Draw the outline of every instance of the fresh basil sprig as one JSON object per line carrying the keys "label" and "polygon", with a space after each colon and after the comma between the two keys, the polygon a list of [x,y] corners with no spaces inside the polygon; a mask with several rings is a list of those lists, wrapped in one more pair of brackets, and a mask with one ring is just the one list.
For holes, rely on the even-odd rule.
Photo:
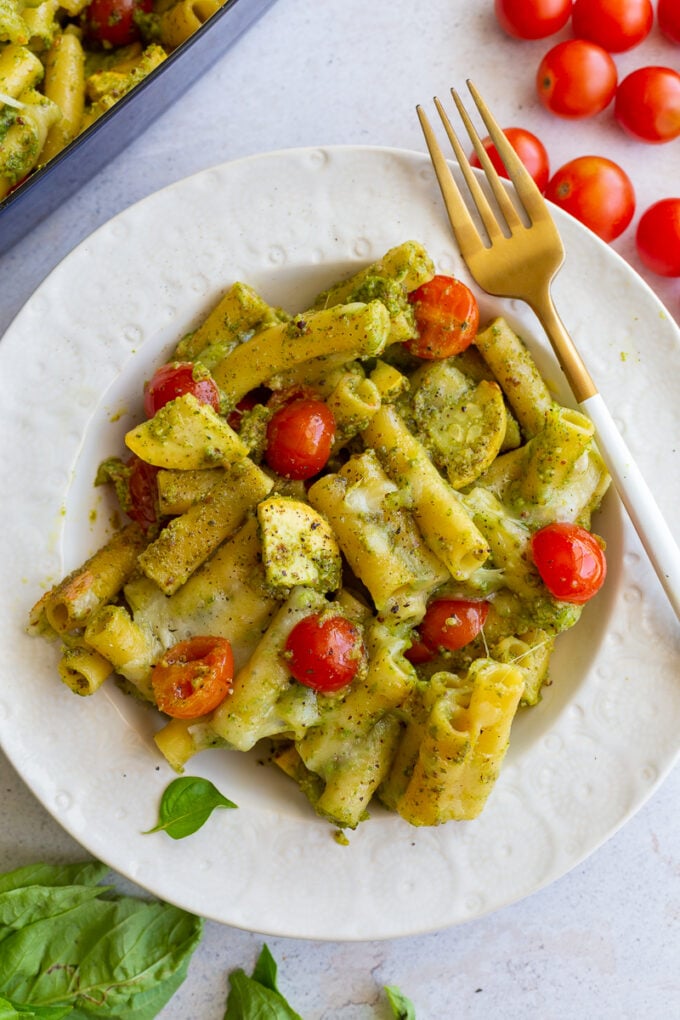
{"label": "fresh basil sprig", "polygon": [[159,821],[153,828],[146,830],[146,834],[163,831],[174,839],[181,839],[196,832],[207,820],[215,808],[237,808],[236,804],[224,797],[210,781],[201,777],[183,776],[172,781],[164,791],[159,808]]}
{"label": "fresh basil sprig", "polygon": [[102,864],[92,862],[62,867],[38,864],[0,875],[0,1020],[63,1020],[90,1020],[96,1018],[133,1017],[137,1020],[153,1020],[185,978],[189,961],[201,938],[203,927],[202,919],[169,905],[116,894],[110,887],[99,884],[109,870]]}
{"label": "fresh basil sprig", "polygon": [[[300,1016],[290,1005],[280,992],[277,985],[277,965],[267,945],[264,944],[251,977],[247,976],[241,967],[229,974],[230,989],[224,1020],[303,1020]],[[415,1010],[411,1001],[395,986],[385,986],[386,994],[396,1020],[416,1020]]]}
{"label": "fresh basil sprig", "polygon": [[416,1020],[416,1015],[414,1006],[410,999],[405,996],[396,986],[385,986],[385,991],[396,1020]]}
{"label": "fresh basil sprig", "polygon": [[295,1012],[278,990],[277,983],[277,965],[266,943],[262,949],[252,974],[249,978],[241,967],[229,974],[230,988],[224,1020],[302,1020],[299,1014]]}

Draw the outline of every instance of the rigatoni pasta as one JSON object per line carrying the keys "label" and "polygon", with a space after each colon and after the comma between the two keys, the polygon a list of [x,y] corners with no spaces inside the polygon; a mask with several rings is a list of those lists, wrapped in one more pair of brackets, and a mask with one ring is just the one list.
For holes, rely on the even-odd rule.
{"label": "rigatoni pasta", "polygon": [[[410,240],[323,293],[302,313],[273,308],[245,283],[233,282],[195,331],[179,340],[168,368],[189,382],[125,435],[126,454],[102,464],[97,481],[114,481],[122,510],[133,517],[101,550],[38,601],[29,619],[32,632],[61,642],[60,679],[79,695],[94,694],[111,677],[166,716],[155,737],[160,754],[179,772],[200,751],[245,752],[266,742],[268,758],[298,785],[317,814],[342,828],[356,828],[377,800],[415,826],[478,817],[500,772],[514,717],[540,702],[557,636],[578,621],[585,598],[557,598],[538,566],[533,538],[551,524],[586,529],[609,483],[587,419],[554,401],[524,343],[502,319],[479,333],[476,348],[423,360],[408,345],[424,328],[414,299],[437,273],[424,247]],[[228,674],[215,701],[211,650],[227,643]],[[211,379],[218,402],[199,399],[191,385]],[[326,445],[320,461],[307,449],[316,426]],[[299,419],[282,432],[282,417],[298,411]],[[139,504],[139,477],[145,478],[145,500]],[[171,697],[162,685],[174,676]]]}

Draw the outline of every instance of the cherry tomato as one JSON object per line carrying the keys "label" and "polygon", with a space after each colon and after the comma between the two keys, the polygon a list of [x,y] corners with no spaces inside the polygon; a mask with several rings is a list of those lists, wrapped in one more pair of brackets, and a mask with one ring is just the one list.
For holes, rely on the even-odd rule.
{"label": "cherry tomato", "polygon": [[234,668],[232,649],[229,641],[225,638],[208,636],[197,636],[178,643],[165,652],[152,671],[151,682],[158,709],[173,718],[193,719],[213,711],[231,691]]}
{"label": "cherry tomato", "polygon": [[324,467],[329,458],[335,434],[335,419],[333,413],[322,400],[308,398],[294,400],[274,413],[268,424],[265,459],[270,468],[285,478],[303,480],[313,477]]}
{"label": "cherry tomato", "polygon": [[153,6],[153,0],[93,0],[83,11],[82,19],[86,35],[89,39],[109,47],[126,46],[140,39],[141,35],[135,17],[136,12],[150,13]]}
{"label": "cherry tomato", "polygon": [[480,632],[487,618],[489,607],[487,602],[446,599],[436,599],[429,604],[419,628],[420,635],[425,645],[434,650],[442,649],[455,650],[462,648],[474,639]]}
{"label": "cherry tomato", "polygon": [[557,32],[567,24],[572,10],[572,0],[495,0],[494,7],[497,20],[502,29],[511,36],[522,39],[537,39],[546,37]]}
{"label": "cherry tomato", "polygon": [[145,462],[135,455],[127,461],[127,467],[131,469],[127,480],[129,503],[126,514],[146,531],[158,522],[157,481],[158,468]]}
{"label": "cherry tomato", "polygon": [[578,604],[586,602],[599,591],[606,577],[607,566],[603,548],[594,535],[580,526],[566,522],[556,522],[541,529],[532,536],[531,547],[534,563],[549,592],[558,600]]}
{"label": "cherry tomato", "polygon": [[294,678],[303,685],[324,693],[331,693],[337,691],[351,683],[365,662],[366,652],[359,628],[344,616],[315,613],[305,617],[294,626],[287,638],[285,648],[288,669]]}
{"label": "cherry tomato", "polygon": [[414,633],[411,645],[404,653],[405,658],[414,665],[416,665],[430,661],[435,656],[436,652],[420,638],[416,631]]}
{"label": "cherry tomato", "polygon": [[633,71],[621,82],[617,90],[614,110],[616,118],[625,131],[637,139],[650,143],[661,143],[670,141],[680,135],[680,74],[668,67],[648,66]]}
{"label": "cherry tomato", "polygon": [[[534,134],[520,127],[510,127],[502,130],[506,137],[541,191],[545,189],[549,179],[549,159],[548,154],[543,144]],[[482,143],[494,167],[502,177],[509,177],[495,146],[487,135]],[[474,151],[469,159],[473,166],[480,167],[480,161]]]}
{"label": "cherry tomato", "polygon": [[419,335],[405,343],[412,354],[427,360],[442,359],[461,352],[470,346],[476,336],[479,324],[479,309],[475,296],[464,283],[450,276],[438,275],[409,294],[409,300],[413,307]]}
{"label": "cherry tomato", "polygon": [[259,404],[266,404],[271,392],[265,387],[258,387],[248,393],[239,401],[228,415],[227,420],[230,427],[236,431],[240,428],[242,418],[244,413],[251,410]]}
{"label": "cherry tomato", "polygon": [[657,9],[657,14],[658,24],[661,31],[670,41],[680,44],[680,5],[677,0],[658,0]]}
{"label": "cherry tomato", "polygon": [[657,202],[646,210],[641,217],[636,232],[636,246],[642,262],[651,270],[659,275],[672,277],[680,276],[680,198],[667,198]]}
{"label": "cherry tomato", "polygon": [[548,110],[561,117],[574,119],[594,116],[606,108],[615,96],[618,77],[616,65],[608,52],[596,44],[580,39],[572,39],[558,44],[546,53],[539,65],[536,77],[536,87],[539,99]]}
{"label": "cherry tomato", "polygon": [[615,162],[599,156],[582,156],[570,161],[556,171],[546,188],[545,196],[587,226],[602,239],[608,242],[619,236],[631,222],[635,209],[635,195],[632,183],[626,173]]}
{"label": "cherry tomato", "polygon": [[190,362],[172,362],[163,365],[157,369],[152,378],[144,387],[144,409],[148,418],[153,417],[158,410],[170,401],[189,392],[194,395],[198,401],[209,404],[218,412],[220,408],[220,397],[218,388],[212,379],[206,375],[202,376],[196,372],[195,366]]}
{"label": "cherry tomato", "polygon": [[653,20],[653,9],[651,0],[575,0],[572,15],[572,25],[575,36],[596,43],[610,52],[624,52],[636,46],[646,38],[652,28]]}

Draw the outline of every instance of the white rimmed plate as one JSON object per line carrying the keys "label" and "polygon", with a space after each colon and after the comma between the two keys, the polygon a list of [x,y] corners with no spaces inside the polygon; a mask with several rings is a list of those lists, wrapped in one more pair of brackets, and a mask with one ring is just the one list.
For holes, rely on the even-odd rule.
{"label": "white rimmed plate", "polygon": [[[91,486],[97,462],[120,449],[122,434],[141,412],[141,383],[236,278],[252,283],[272,303],[300,310],[319,289],[409,238],[424,242],[441,270],[466,276],[451,236],[428,159],[421,154],[377,148],[330,148],[282,151],[207,170],[151,196],[106,224],[68,256],[31,298],[0,343],[0,454],[5,509],[0,549],[4,583],[0,597],[0,736],[3,748],[40,801],[88,851],[151,892],[203,916],[266,934],[322,939],[372,939],[414,934],[464,922],[525,896],[565,873],[615,831],[645,800],[676,760],[680,730],[677,624],[614,493],[608,494],[596,526],[608,541],[609,581],[573,631],[560,637],[549,687],[541,704],[517,718],[505,767],[480,820],[418,830],[377,808],[342,847],[289,781],[251,756],[212,750],[194,758],[188,771],[210,778],[240,809],[216,812],[201,831],[182,841],[141,833],[154,825],[159,797],[173,775],[151,741],[158,719],[110,686],[88,699],[77,699],[58,681],[56,648],[25,633],[27,613],[44,589],[85,559],[103,540],[110,510],[106,495]],[[568,257],[554,289],[558,306],[671,524],[680,504],[676,409],[680,332],[651,291],[616,254],[572,220],[556,212]],[[523,332],[549,381],[564,400],[559,370],[532,314],[521,305],[483,297],[483,318],[503,312]]]}

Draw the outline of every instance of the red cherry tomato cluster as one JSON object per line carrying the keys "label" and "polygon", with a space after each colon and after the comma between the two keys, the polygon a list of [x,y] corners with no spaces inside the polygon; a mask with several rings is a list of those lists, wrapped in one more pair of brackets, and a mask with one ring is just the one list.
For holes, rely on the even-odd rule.
{"label": "red cherry tomato cluster", "polygon": [[[495,17],[503,31],[517,39],[544,39],[571,24],[573,38],[558,43],[543,56],[536,73],[536,90],[540,103],[557,116],[573,119],[595,116],[612,105],[615,122],[631,137],[646,144],[663,144],[680,137],[680,73],[671,66],[641,66],[620,80],[613,54],[624,53],[645,42],[654,24],[654,5],[649,0],[494,0]],[[537,138],[522,129],[534,142],[530,149],[524,140],[511,137],[517,128],[506,129],[506,134],[546,197],[569,212],[606,241],[614,240],[628,227],[635,213],[635,193],[625,170],[604,157],[589,155],[572,160],[547,177],[548,156],[536,164]],[[680,197],[670,197],[656,203],[641,216],[635,239],[641,260],[651,271],[668,276],[680,275]],[[658,0],[655,10],[659,29],[670,42],[680,46],[680,0]]]}

